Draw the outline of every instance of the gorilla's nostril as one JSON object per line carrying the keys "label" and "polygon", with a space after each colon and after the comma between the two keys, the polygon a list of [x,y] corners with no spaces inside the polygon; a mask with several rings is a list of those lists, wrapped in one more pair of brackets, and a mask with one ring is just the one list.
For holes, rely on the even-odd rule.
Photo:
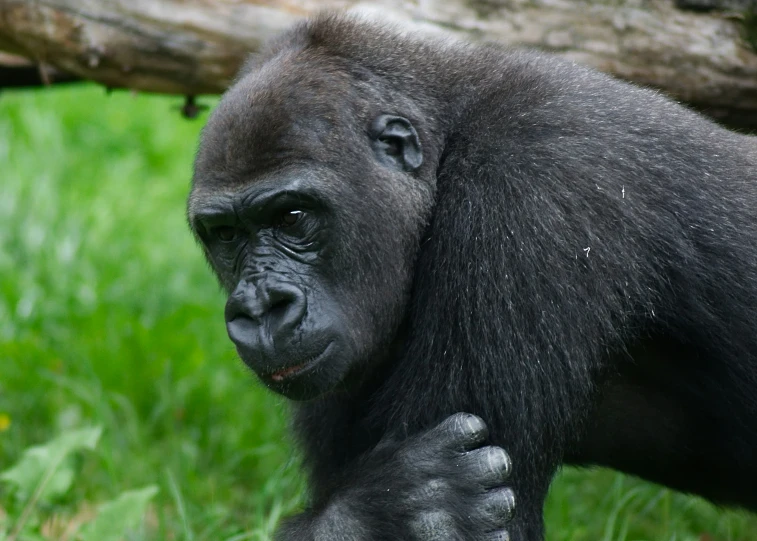
{"label": "gorilla's nostril", "polygon": [[302,320],[304,316],[306,303],[304,294],[298,289],[292,288],[283,288],[271,295],[271,304],[267,314],[272,324],[271,329],[274,334],[291,332]]}
{"label": "gorilla's nostril", "polygon": [[281,298],[273,303],[270,308],[269,312],[271,316],[279,318],[283,316],[293,302],[293,299],[289,298]]}

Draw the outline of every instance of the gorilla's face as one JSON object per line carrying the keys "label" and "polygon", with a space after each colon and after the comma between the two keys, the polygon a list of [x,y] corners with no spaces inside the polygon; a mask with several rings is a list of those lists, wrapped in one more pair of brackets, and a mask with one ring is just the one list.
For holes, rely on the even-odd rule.
{"label": "gorilla's face", "polygon": [[377,362],[394,340],[403,317],[411,285],[413,264],[432,203],[432,186],[418,175],[423,159],[420,138],[410,121],[400,115],[374,114],[361,119],[350,103],[335,104],[349,92],[342,82],[299,74],[295,81],[267,65],[246,77],[227,93],[204,130],[196,161],[189,211],[190,223],[219,279],[229,294],[225,314],[228,333],[242,359],[270,388],[293,399],[303,400],[317,397],[344,382],[354,381]]}
{"label": "gorilla's face", "polygon": [[349,321],[355,316],[343,302],[349,296],[339,281],[331,279],[337,272],[333,267],[334,233],[338,226],[332,203],[325,199],[317,188],[319,176],[311,170],[295,167],[251,182],[237,191],[204,196],[197,187],[193,197],[197,202],[192,213],[192,223],[221,282],[229,293],[225,314],[228,333],[242,359],[271,388],[293,398],[305,399],[322,393],[343,379],[360,347],[360,337],[350,332]]}

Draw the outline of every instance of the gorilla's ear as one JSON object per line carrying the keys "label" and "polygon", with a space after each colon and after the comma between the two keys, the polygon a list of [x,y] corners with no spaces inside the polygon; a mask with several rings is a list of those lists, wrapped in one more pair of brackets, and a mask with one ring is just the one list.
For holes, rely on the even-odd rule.
{"label": "gorilla's ear", "polygon": [[387,165],[408,172],[414,172],[421,166],[423,158],[420,140],[415,129],[409,120],[402,117],[389,115],[381,115],[372,122],[369,133],[374,151],[378,159]]}

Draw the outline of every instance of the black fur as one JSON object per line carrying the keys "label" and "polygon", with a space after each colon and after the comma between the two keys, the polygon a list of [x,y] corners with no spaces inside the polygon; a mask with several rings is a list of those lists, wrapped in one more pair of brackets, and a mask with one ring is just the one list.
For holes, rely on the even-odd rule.
{"label": "black fur", "polygon": [[697,11],[725,10],[742,11],[747,11],[757,9],[757,0],[676,0],[677,7],[684,9],[689,9]]}
{"label": "black fur", "polygon": [[[274,385],[267,375],[292,365],[273,347],[249,346],[247,337],[233,336],[244,359],[277,391],[308,400],[297,404],[295,423],[312,476],[313,509],[282,529],[281,539],[501,539],[513,504],[504,485],[509,460],[494,462],[498,481],[487,486],[478,472],[498,447],[482,447],[489,458],[462,464],[467,431],[459,416],[434,429],[449,414],[468,411],[487,422],[491,444],[505,448],[515,464],[509,483],[518,498],[518,513],[506,528],[513,539],[535,541],[543,537],[542,505],[555,470],[564,462],[607,465],[724,503],[756,509],[757,449],[757,140],[728,131],[660,95],[551,56],[488,45],[466,45],[424,39],[350,18],[326,15],[295,27],[254,58],[222,101],[206,128],[198,155],[189,215],[222,282],[242,300],[240,311],[259,309],[259,276],[298,283],[309,310],[291,339],[309,353],[308,333],[330,332],[336,348],[299,383]],[[217,255],[200,216],[208,209],[227,204],[227,215],[243,212],[251,192],[278,184],[318,192],[329,211],[312,211],[321,233],[312,261],[292,263],[262,229],[244,227],[244,240],[227,259]],[[400,119],[401,136],[379,145],[374,126],[382,114]],[[259,343],[276,342],[256,320],[250,324]],[[480,494],[497,494],[500,507],[482,505]],[[284,303],[300,303],[299,292]]]}

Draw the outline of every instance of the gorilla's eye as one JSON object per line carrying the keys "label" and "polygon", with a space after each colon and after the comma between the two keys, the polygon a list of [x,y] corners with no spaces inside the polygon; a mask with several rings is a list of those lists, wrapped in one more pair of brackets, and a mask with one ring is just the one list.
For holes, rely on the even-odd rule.
{"label": "gorilla's eye", "polygon": [[211,229],[211,234],[216,238],[222,242],[230,242],[236,239],[238,232],[236,228],[231,226],[219,226]]}
{"label": "gorilla's eye", "polygon": [[287,227],[295,225],[299,220],[302,216],[303,212],[299,210],[288,210],[281,213],[278,220],[280,227]]}

